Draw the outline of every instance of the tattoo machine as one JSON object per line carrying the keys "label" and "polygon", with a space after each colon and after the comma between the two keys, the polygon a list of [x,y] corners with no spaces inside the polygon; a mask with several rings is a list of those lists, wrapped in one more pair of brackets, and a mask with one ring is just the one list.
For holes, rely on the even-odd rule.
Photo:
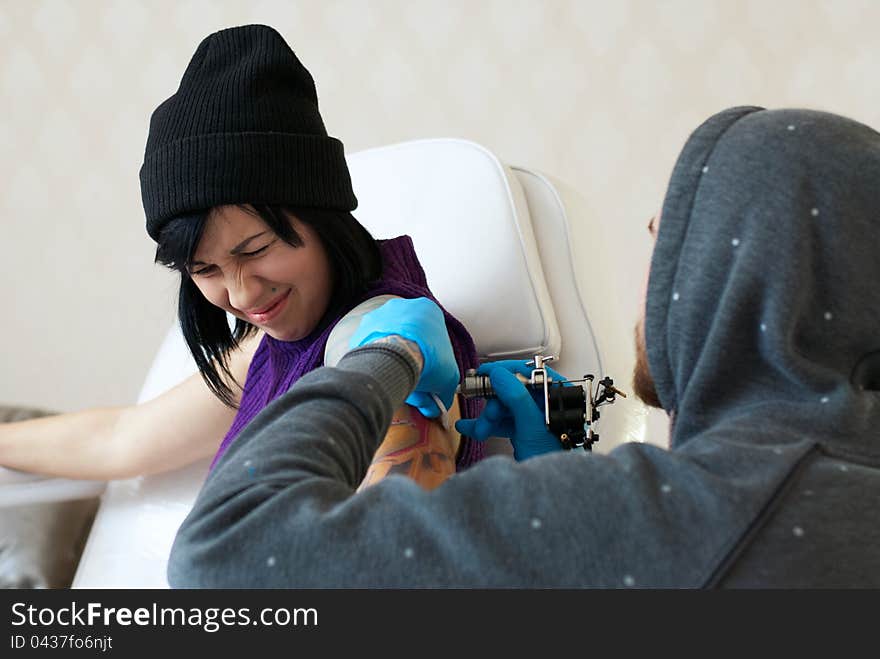
{"label": "tattoo machine", "polygon": [[[599,407],[614,403],[618,394],[626,399],[626,394],[615,387],[612,379],[608,376],[598,381],[595,394],[593,390],[594,375],[588,374],[579,379],[563,380],[554,380],[547,371],[546,364],[555,360],[555,356],[535,355],[534,359],[523,363],[533,367],[530,378],[520,374],[514,374],[531,392],[543,395],[545,423],[549,431],[558,436],[565,450],[581,447],[586,451],[592,450],[592,444],[599,440],[599,435],[594,431],[593,424],[600,418]],[[457,390],[463,397],[494,398],[495,394],[489,376],[478,374],[475,369],[468,369]],[[581,383],[589,383],[586,389]]]}

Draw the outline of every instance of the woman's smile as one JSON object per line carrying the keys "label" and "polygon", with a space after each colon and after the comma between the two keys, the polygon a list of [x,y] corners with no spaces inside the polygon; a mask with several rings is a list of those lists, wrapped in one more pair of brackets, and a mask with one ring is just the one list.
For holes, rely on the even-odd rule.
{"label": "woman's smile", "polygon": [[292,289],[287,289],[289,290],[282,294],[267,306],[262,309],[258,312],[244,312],[254,324],[263,324],[269,322],[280,314],[285,308]]}

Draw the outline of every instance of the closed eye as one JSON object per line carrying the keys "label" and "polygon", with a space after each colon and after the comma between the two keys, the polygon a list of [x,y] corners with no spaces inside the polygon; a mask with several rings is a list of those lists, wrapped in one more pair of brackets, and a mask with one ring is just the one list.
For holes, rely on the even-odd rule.
{"label": "closed eye", "polygon": [[[203,276],[209,274],[214,268],[213,264],[197,270],[193,270],[190,272],[191,276]],[[270,243],[261,248],[250,252],[240,252],[239,255],[246,257],[257,256],[266,250],[273,243]]]}
{"label": "closed eye", "polygon": [[243,256],[253,256],[257,255],[266,250],[269,246],[270,245],[266,245],[266,246],[251,252],[241,252],[240,254]]}
{"label": "closed eye", "polygon": [[191,276],[202,276],[208,274],[212,270],[214,266],[209,266],[196,270],[191,270],[190,273]]}

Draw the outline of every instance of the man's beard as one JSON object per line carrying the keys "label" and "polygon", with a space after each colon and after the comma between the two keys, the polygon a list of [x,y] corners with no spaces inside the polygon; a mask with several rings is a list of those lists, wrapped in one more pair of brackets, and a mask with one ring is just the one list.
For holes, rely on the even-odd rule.
{"label": "man's beard", "polygon": [[633,374],[633,390],[637,398],[641,400],[646,406],[662,409],[662,405],[657,394],[654,381],[651,376],[648,364],[644,332],[644,323],[640,319],[635,328],[635,343],[636,361]]}

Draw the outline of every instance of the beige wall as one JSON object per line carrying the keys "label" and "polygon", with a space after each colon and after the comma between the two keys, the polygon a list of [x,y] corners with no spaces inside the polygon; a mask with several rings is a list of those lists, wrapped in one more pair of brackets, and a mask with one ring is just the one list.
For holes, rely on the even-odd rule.
{"label": "beige wall", "polygon": [[[325,125],[352,151],[419,137],[458,136],[481,142],[508,162],[539,169],[581,192],[592,214],[607,219],[606,245],[597,245],[575,225],[575,251],[583,256],[581,278],[588,282],[591,249],[606,249],[619,274],[620,290],[607,309],[628,326],[634,322],[649,252],[645,223],[659,204],[676,154],[690,130],[711,113],[731,105],[802,106],[836,111],[880,127],[880,40],[880,1],[570,0],[290,1],[0,0],[0,208],[3,284],[0,288],[0,402],[38,404],[61,410],[129,403],[135,399],[149,361],[174,314],[175,277],[152,264],[153,245],[144,231],[137,178],[150,112],[173,91],[197,43],[213,30],[250,21],[272,24],[284,35],[316,78]],[[627,335],[618,350],[630,351]],[[628,374],[614,374],[619,384]]]}

